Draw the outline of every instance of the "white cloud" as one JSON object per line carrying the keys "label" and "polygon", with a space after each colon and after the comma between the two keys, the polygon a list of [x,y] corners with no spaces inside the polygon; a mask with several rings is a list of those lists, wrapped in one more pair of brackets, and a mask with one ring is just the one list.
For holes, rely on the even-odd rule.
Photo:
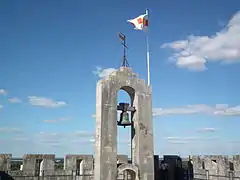
{"label": "white cloud", "polygon": [[[47,147],[57,147],[61,146],[72,149],[75,145],[79,144],[83,145],[87,145],[91,146],[94,142],[93,139],[93,133],[85,131],[76,131],[74,132],[41,132],[36,134],[36,139],[35,137],[34,141],[37,146],[39,146],[39,144],[43,145]],[[66,149],[65,151],[66,151],[69,153]]]}
{"label": "white cloud", "polygon": [[37,106],[49,108],[55,108],[62,107],[67,105],[67,103],[63,101],[55,101],[51,99],[43,97],[31,96],[29,96],[28,99],[29,99],[29,103],[33,106]]}
{"label": "white cloud", "polygon": [[95,139],[93,138],[94,139],[90,139],[90,142],[95,143]]}
{"label": "white cloud", "polygon": [[190,137],[164,137],[163,139],[167,141],[167,143],[174,144],[187,144],[199,142],[205,142],[210,141],[217,140],[220,138],[218,137],[209,137],[205,138],[201,137],[197,137],[193,136],[194,137],[188,136]]}
{"label": "white cloud", "polygon": [[72,143],[77,144],[93,144],[94,143],[93,139],[83,139],[77,140],[79,139],[75,140],[72,140]]}
{"label": "white cloud", "polygon": [[230,108],[228,108],[221,110],[215,111],[214,114],[216,115],[231,116],[239,116],[240,114],[240,105],[238,105],[238,106]]}
{"label": "white cloud", "polygon": [[211,106],[203,104],[198,104],[194,105],[189,105],[184,107],[170,108],[153,108],[153,116],[172,115],[187,115],[200,113],[205,114],[217,115],[222,116],[239,116],[240,114],[240,106],[232,107],[230,107],[226,104],[218,104],[215,106]]}
{"label": "white cloud", "polygon": [[3,89],[0,89],[0,95],[5,95],[3,96],[7,95],[7,91]]}
{"label": "white cloud", "polygon": [[45,120],[42,122],[49,123],[56,123],[57,121],[57,119],[53,119],[51,120]]}
{"label": "white cloud", "polygon": [[205,127],[205,128],[198,129],[199,132],[215,132],[219,129],[209,127]]}
{"label": "white cloud", "polygon": [[118,69],[112,68],[108,68],[104,69],[100,67],[96,67],[96,70],[93,71],[93,75],[94,74],[100,78],[103,78],[107,76],[113,72],[117,70]]}
{"label": "white cloud", "polygon": [[188,141],[184,140],[169,140],[168,143],[175,144],[188,144]]}
{"label": "white cloud", "polygon": [[0,109],[4,107],[4,106],[0,104]]}
{"label": "white cloud", "polygon": [[54,133],[46,132],[41,132],[37,134],[36,135],[36,139],[35,137],[34,142],[37,144],[38,143],[51,145],[52,144],[57,144],[66,142],[67,136],[68,138],[67,134],[60,132],[55,133],[53,132]]}
{"label": "white cloud", "polygon": [[74,134],[75,136],[80,137],[91,137],[95,136],[95,133],[86,131],[76,131]]}
{"label": "white cloud", "polygon": [[41,139],[40,141],[41,143],[52,144],[60,143],[60,140],[58,139]]}
{"label": "white cloud", "polygon": [[180,40],[169,43],[166,43],[161,46],[161,48],[169,48],[174,50],[174,54],[170,59],[174,61],[178,67],[185,68],[196,71],[201,71],[206,69],[206,62],[220,62],[227,63],[240,62],[240,10],[232,17],[224,29],[214,35],[210,36],[197,36],[191,35],[185,40]]}
{"label": "white cloud", "polygon": [[22,129],[13,127],[0,127],[0,133],[23,133]]}
{"label": "white cloud", "polygon": [[8,102],[15,103],[21,103],[22,102],[19,98],[15,97],[7,99],[10,101]]}
{"label": "white cloud", "polygon": [[45,123],[54,123],[66,121],[69,121],[71,119],[68,117],[61,117],[63,118],[52,119],[48,120],[44,120]]}
{"label": "white cloud", "polygon": [[[47,144],[68,144],[72,142],[76,143],[80,143],[81,142],[82,144],[86,144],[86,142],[92,143],[91,139],[94,139],[94,133],[85,131],[76,131],[74,132],[41,132],[36,134],[36,142]],[[68,140],[71,139],[71,141]]]}
{"label": "white cloud", "polygon": [[54,132],[49,133],[51,132],[40,132],[36,134],[37,137],[42,138],[50,139],[51,138],[58,138],[66,136],[65,135],[65,134],[61,132],[56,132],[58,133]]}
{"label": "white cloud", "polygon": [[174,141],[180,140],[184,140],[188,141],[200,139],[197,137],[175,137],[169,136],[171,137],[164,137],[165,140],[176,140]]}

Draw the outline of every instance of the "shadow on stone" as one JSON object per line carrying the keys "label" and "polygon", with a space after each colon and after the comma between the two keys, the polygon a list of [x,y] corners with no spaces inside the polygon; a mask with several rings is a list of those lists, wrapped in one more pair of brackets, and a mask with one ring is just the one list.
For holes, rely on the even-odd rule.
{"label": "shadow on stone", "polygon": [[160,161],[160,164],[157,163],[157,156],[156,159],[155,157],[156,161],[155,165],[157,166],[155,169],[155,180],[186,180],[184,179],[192,180],[193,178],[193,168],[192,163],[188,160],[186,159],[182,160],[181,157],[177,156],[170,155],[166,155],[163,160]]}
{"label": "shadow on stone", "polygon": [[5,172],[4,171],[0,171],[0,179],[3,180],[14,180],[12,176],[11,176]]}

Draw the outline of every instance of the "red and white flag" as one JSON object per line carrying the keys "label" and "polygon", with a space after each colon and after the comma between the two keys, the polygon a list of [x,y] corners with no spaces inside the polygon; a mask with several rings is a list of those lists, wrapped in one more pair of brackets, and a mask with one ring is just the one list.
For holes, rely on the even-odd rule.
{"label": "red and white flag", "polygon": [[[142,30],[146,32],[147,32],[148,26],[148,19],[149,17],[148,10],[146,10],[145,14],[139,16],[133,19],[127,20],[129,22],[134,25],[134,29],[137,30]],[[150,85],[150,57],[149,48],[148,37],[148,33],[146,33],[147,41],[147,71],[148,85]]]}
{"label": "red and white flag", "polygon": [[146,9],[146,13],[137,17],[133,19],[127,20],[129,22],[134,25],[134,29],[137,30],[147,30],[148,26],[148,12]]}

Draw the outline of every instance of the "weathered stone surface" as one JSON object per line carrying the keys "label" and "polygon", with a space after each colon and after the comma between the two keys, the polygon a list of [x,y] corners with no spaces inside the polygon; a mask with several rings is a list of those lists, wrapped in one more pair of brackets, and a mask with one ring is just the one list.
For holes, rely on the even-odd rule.
{"label": "weathered stone surface", "polygon": [[233,158],[233,165],[235,173],[234,171],[235,178],[236,177],[240,177],[240,155],[234,155]]}
{"label": "weathered stone surface", "polygon": [[[120,180],[120,179],[122,180],[123,178],[128,179],[127,177],[129,173],[131,176],[132,174],[132,178],[131,179],[135,180],[139,180],[139,174],[138,167],[137,167],[134,165],[133,164],[129,164],[125,163],[125,164],[120,165],[117,170],[118,175],[118,179]],[[125,174],[125,177],[123,174],[122,178],[121,175],[119,178],[119,174],[120,176],[123,172],[124,173],[124,171],[128,171],[129,172]]]}
{"label": "weathered stone surface", "polygon": [[[71,166],[65,170],[51,170],[52,167],[53,169],[53,164],[49,163],[49,165],[44,166],[44,160],[50,160],[55,157],[52,155],[35,155],[37,156],[32,155],[24,156],[29,160],[37,158],[38,159],[43,158],[43,166],[45,170],[43,172],[42,177],[39,177],[34,174],[34,170],[26,171],[28,170],[22,171],[18,170],[16,171],[10,170],[10,166],[11,154],[0,155],[1,158],[7,160],[5,159],[9,160],[1,163],[5,168],[8,163],[8,170],[4,172],[11,176],[16,180],[22,180],[23,176],[27,179],[39,180],[37,179],[49,180],[53,179],[60,180],[70,180],[74,179],[79,180],[92,180],[93,178],[92,174],[93,168],[93,155],[68,155],[64,158],[70,160],[69,163],[72,163],[76,165],[72,159],[84,159],[84,170],[83,172],[90,176],[81,176],[77,175],[76,170],[73,166],[69,165]],[[235,155],[231,157],[223,156],[192,156],[192,161],[194,172],[194,179],[214,179],[219,180],[232,179],[232,175],[233,176],[240,178],[240,173],[239,169],[240,163],[240,155]],[[129,169],[128,159],[127,155],[117,155],[118,162],[118,166],[117,171],[119,173],[120,169],[127,169],[128,172],[134,171],[130,168]],[[126,178],[126,171],[122,172],[121,170],[121,174],[118,175],[118,179],[122,180],[125,175]],[[1,174],[0,175],[1,178],[4,179]],[[49,168],[51,171],[49,174]],[[216,166],[211,166],[214,164]],[[137,170],[139,168],[136,166]],[[125,168],[123,168],[123,164]],[[122,168],[118,168],[121,166]]]}
{"label": "weathered stone surface", "polygon": [[[35,174],[44,175],[41,173],[44,173],[46,175],[50,175],[54,173],[55,157],[55,155],[53,154],[26,154],[28,155],[24,155],[23,160],[23,172],[28,175],[37,175]],[[40,163],[37,163],[38,162]]]}
{"label": "weathered stone surface", "polygon": [[76,177],[77,179],[82,180],[89,180],[93,178],[93,161],[94,163],[93,156],[91,155],[66,155],[64,159],[64,169],[67,171],[72,171]]}
{"label": "weathered stone surface", "polygon": [[77,160],[83,161],[84,163],[85,174],[86,173],[90,174],[88,173],[94,174],[92,173],[93,169],[93,155],[66,155],[64,159],[64,169],[67,170],[77,170]]}
{"label": "weathered stone surface", "polygon": [[135,134],[132,140],[133,146],[132,153],[133,151],[133,164],[137,165],[139,169],[139,177],[143,180],[154,180],[153,142],[152,121],[152,92],[151,87],[147,86],[144,80],[138,79],[136,74],[132,72],[131,68],[121,67],[118,71],[114,72],[109,76],[99,81],[97,85],[96,99],[96,140],[95,159],[94,180],[111,180],[116,179],[117,173],[117,94],[120,89],[125,90],[130,96],[132,104],[136,109],[133,119],[134,123]]}
{"label": "weathered stone surface", "polygon": [[119,163],[128,163],[128,156],[126,155],[122,155],[121,154],[117,155],[118,164]]}
{"label": "weathered stone surface", "polygon": [[23,158],[26,159],[51,159],[49,160],[55,159],[55,154],[25,154]]}
{"label": "weathered stone surface", "polygon": [[0,171],[9,171],[11,167],[11,161],[12,155],[10,154],[0,154]]}
{"label": "weathered stone surface", "polygon": [[236,155],[232,157],[220,155],[208,155],[204,156],[192,156],[192,160],[194,173],[194,177],[198,179],[198,178],[202,179],[208,177],[210,179],[224,180],[233,177],[231,176],[240,177],[240,169],[239,171],[240,165],[240,156]]}

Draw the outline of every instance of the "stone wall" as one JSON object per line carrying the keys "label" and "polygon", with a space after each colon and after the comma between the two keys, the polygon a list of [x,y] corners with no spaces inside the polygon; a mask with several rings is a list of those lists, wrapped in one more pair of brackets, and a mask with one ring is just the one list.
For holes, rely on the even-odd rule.
{"label": "stone wall", "polygon": [[0,171],[8,171],[11,167],[11,161],[12,155],[10,154],[0,154]]}
{"label": "stone wall", "polygon": [[[64,159],[64,170],[69,171],[75,171],[80,175],[84,174],[85,175],[92,175],[93,173],[93,166],[94,160],[93,155],[66,155]],[[82,170],[80,168],[81,165],[82,163],[83,171],[84,172],[77,172]],[[78,168],[78,164],[79,162],[79,166]]]}
{"label": "stone wall", "polygon": [[232,177],[239,177],[240,179],[240,155],[236,155],[231,157],[227,156],[215,155],[206,155],[204,156],[192,156],[192,160],[193,168],[194,178],[199,179],[210,179],[223,180],[228,179]]}
{"label": "stone wall", "polygon": [[[89,180],[93,179],[93,155],[66,155],[64,159],[64,169],[55,169],[55,154],[28,154],[24,155],[22,162],[23,162],[22,166],[22,170],[14,170],[16,171],[11,170],[11,158],[12,158],[11,154],[0,154],[0,179],[4,179],[25,180],[39,180],[39,176],[41,176],[41,180],[48,180],[52,179],[57,180],[70,180],[74,179],[79,180]],[[77,170],[77,159],[83,160],[83,174],[80,175]]]}
{"label": "stone wall", "polygon": [[[74,179],[79,180],[93,180],[94,159],[92,155],[66,155],[64,158],[64,169],[55,169],[55,155],[51,154],[30,154],[24,155],[23,160],[23,166],[22,170],[12,171],[11,168],[11,162],[12,154],[0,154],[0,169],[1,173],[6,172],[5,175],[9,175],[15,180],[38,180],[40,175],[42,180],[48,180],[52,179],[59,180],[70,180]],[[234,177],[240,177],[240,155],[235,155],[231,157],[225,156],[218,156],[192,156],[191,159],[193,167],[194,179],[200,179],[225,180]],[[83,160],[83,174],[81,177],[77,172],[77,159]],[[128,162],[128,157],[125,155],[118,155],[118,164],[124,164]],[[38,172],[40,169],[40,167],[36,165],[36,160],[42,160],[42,173]],[[2,173],[0,176],[2,177],[4,176]],[[121,179],[122,174],[119,178]]]}
{"label": "stone wall", "polygon": [[240,177],[240,155],[236,155],[234,156],[233,157],[233,165],[235,176],[236,177]]}
{"label": "stone wall", "polygon": [[23,158],[23,172],[27,175],[31,176],[35,176],[36,174],[42,176],[42,172],[45,172],[45,175],[50,175],[54,173],[55,157],[55,155],[51,154],[25,154]]}

